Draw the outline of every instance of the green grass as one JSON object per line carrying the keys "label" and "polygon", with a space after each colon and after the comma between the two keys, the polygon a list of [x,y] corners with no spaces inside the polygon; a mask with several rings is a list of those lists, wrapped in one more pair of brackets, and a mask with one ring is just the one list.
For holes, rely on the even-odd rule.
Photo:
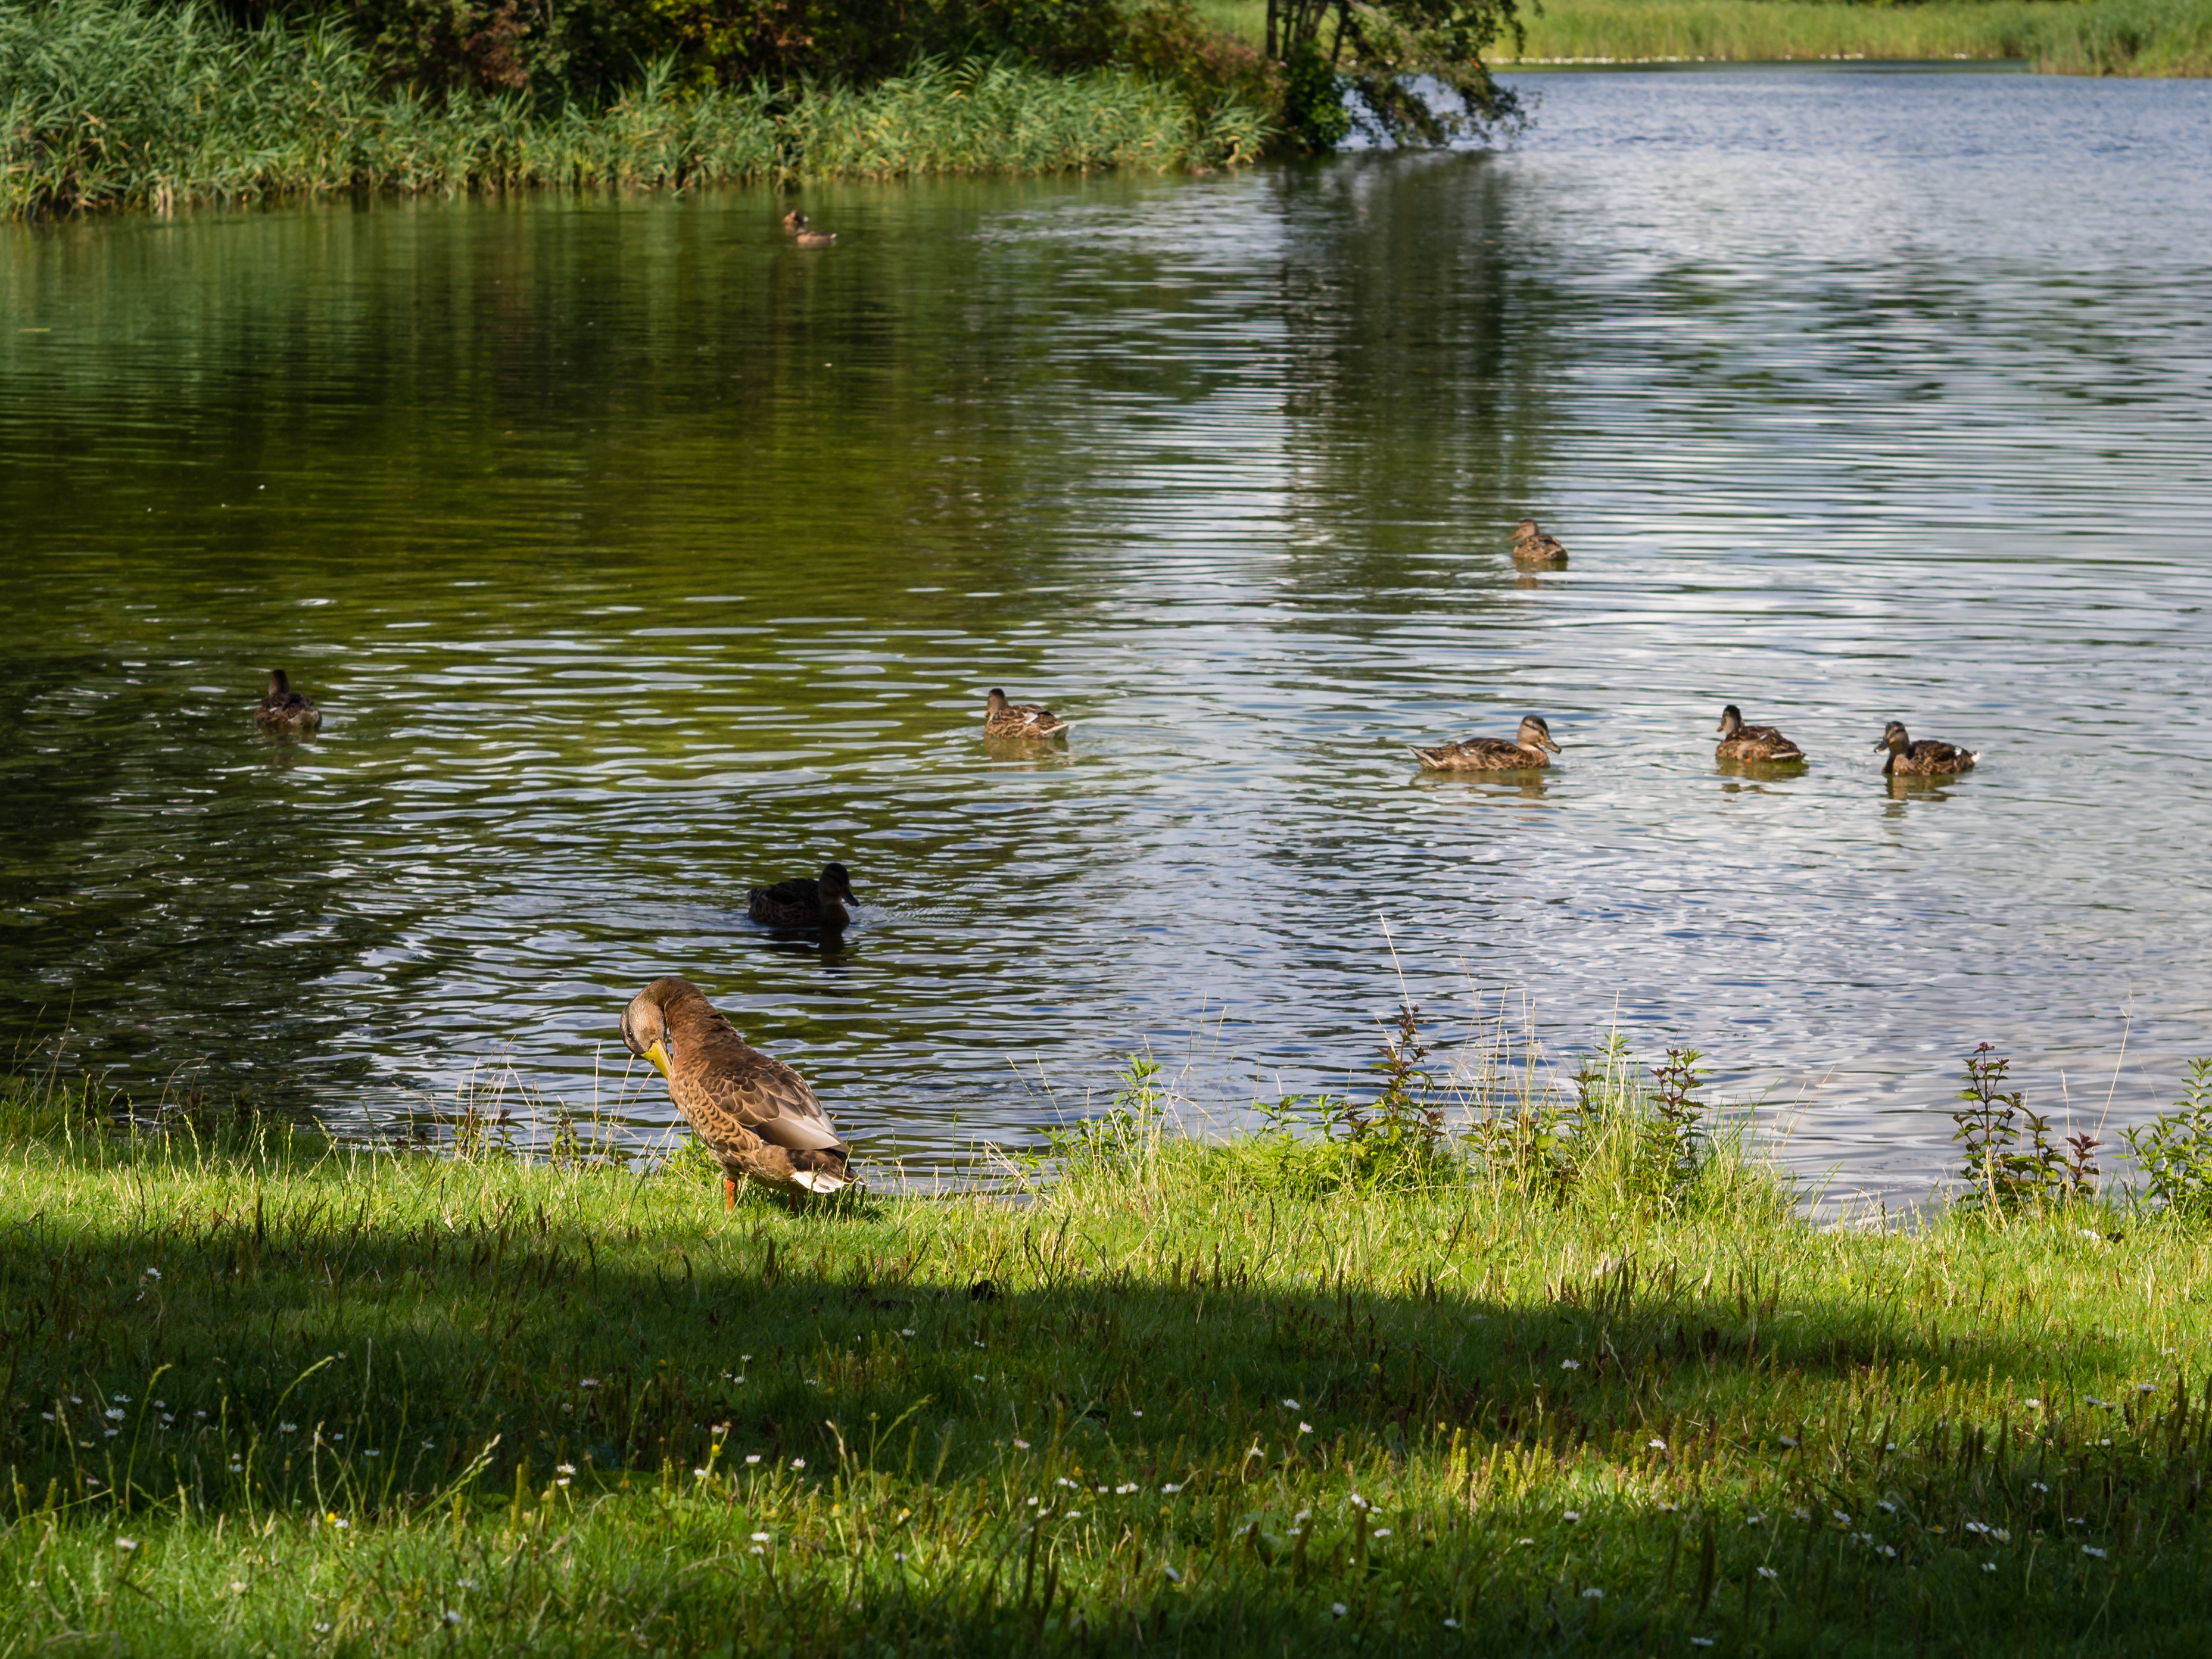
{"label": "green grass", "polygon": [[678,88],[665,67],[648,74],[630,95],[604,109],[539,106],[526,98],[460,95],[444,104],[380,88],[366,53],[330,29],[240,28],[189,9],[149,8],[138,0],[0,0],[0,205],[9,216],[118,207],[152,208],[341,191],[448,191],[558,186],[677,187],[706,183],[828,177],[885,179],[964,173],[1048,173],[1133,167],[1160,170],[1220,164],[1255,155],[1267,132],[1260,114],[1232,105],[1203,117],[1174,88],[1117,71],[1055,75],[1011,64],[930,64],[861,91],[818,86],[699,90]]}
{"label": "green grass", "polygon": [[[2045,73],[2202,76],[2212,73],[2212,0],[1935,0],[1916,4],[1854,4],[1838,0],[1545,0],[1540,15],[1524,6],[1527,40],[1521,65],[1677,61],[1896,60],[2027,60]],[[1263,0],[1200,0],[1200,10],[1212,22],[1255,43],[1265,36]],[[1502,43],[1498,64],[1514,64],[1510,44]]]}
{"label": "green grass", "polygon": [[653,1652],[1705,1653],[1736,1654],[2178,1654],[2201,1651],[2212,1252],[2201,1232],[2094,1204],[2008,1217],[1944,1212],[1916,1231],[1814,1227],[1740,1137],[1705,1140],[1694,1170],[1627,1070],[1607,1069],[1564,1142],[1525,1098],[1473,1119],[1447,1149],[1483,1160],[1367,1168],[1311,1137],[1185,1138],[1146,1077],[999,1194],[860,1200],[796,1216],[755,1198],[729,1214],[695,1158],[627,1168],[566,1137],[560,1160],[373,1152],[278,1125],[173,1115],[131,1132],[77,1102],[18,1095],[0,1140],[0,1652]]}

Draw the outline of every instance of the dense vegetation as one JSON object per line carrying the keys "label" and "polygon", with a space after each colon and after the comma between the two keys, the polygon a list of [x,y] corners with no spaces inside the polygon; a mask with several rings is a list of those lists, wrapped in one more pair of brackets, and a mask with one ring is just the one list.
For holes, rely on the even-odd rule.
{"label": "dense vegetation", "polygon": [[[1200,1141],[1177,1133],[1158,1076],[1137,1066],[1112,1108],[1010,1173],[1011,1193],[859,1200],[796,1217],[756,1199],[730,1215],[693,1158],[632,1168],[580,1126],[556,1121],[532,1159],[501,1151],[499,1113],[464,1112],[446,1155],[342,1147],[307,1131],[191,1109],[130,1122],[108,1102],[27,1089],[7,1104],[0,1182],[1,1650],[94,1644],[121,1653],[534,1650],[550,1652],[1395,1652],[2179,1654],[2196,1649],[2212,1529],[2199,1500],[2212,1443],[2212,1247],[2185,1206],[2125,1207],[2027,1180],[1910,1230],[1808,1225],[1781,1184],[1698,1104],[1696,1057],[1601,1054],[1558,1102],[1498,1076],[1480,1081],[1473,1115],[1446,1122],[1411,1019],[1365,1100],[1285,1102],[1261,1133]],[[1983,1174],[2036,1168],[2034,1128],[1991,1085],[1962,1107],[1963,1156]]]}

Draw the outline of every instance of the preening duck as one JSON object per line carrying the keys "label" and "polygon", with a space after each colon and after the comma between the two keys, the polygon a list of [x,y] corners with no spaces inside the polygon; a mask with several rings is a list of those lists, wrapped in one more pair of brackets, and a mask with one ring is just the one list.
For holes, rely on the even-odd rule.
{"label": "preening duck", "polygon": [[1806,758],[1800,748],[1773,726],[1745,725],[1739,708],[1731,703],[1724,708],[1717,729],[1723,738],[1715,747],[1717,760],[1783,763],[1801,761]]}
{"label": "preening duck", "polygon": [[1516,739],[1473,738],[1429,749],[1415,747],[1412,750],[1425,769],[1444,771],[1474,770],[1500,771],[1548,767],[1550,753],[1562,752],[1549,733],[1547,723],[1541,715],[1531,714],[1522,719]]}
{"label": "preening duck", "polygon": [[1514,562],[1522,565],[1538,565],[1564,563],[1567,556],[1567,550],[1557,538],[1541,532],[1536,520],[1524,518],[1516,527],[1511,549]]}
{"label": "preening duck", "polygon": [[839,861],[826,862],[818,878],[795,878],[749,891],[747,913],[750,920],[773,927],[842,929],[851,919],[847,905],[857,903],[846,867]]}
{"label": "preening duck", "polygon": [[1980,754],[1948,743],[1932,739],[1911,740],[1904,724],[1892,720],[1873,747],[1889,750],[1881,770],[1885,775],[1951,775],[1973,769]]}
{"label": "preening duck", "polygon": [[622,1017],[622,1035],[630,1052],[651,1062],[666,1080],[672,1098],[691,1127],[720,1162],[725,1175],[726,1208],[733,1207],[739,1179],[750,1180],[785,1193],[795,1206],[801,1193],[831,1194],[850,1184],[849,1150],[806,1081],[788,1066],[752,1048],[694,983],[673,976],[655,979],[631,1000]]}
{"label": "preening duck", "polygon": [[1042,739],[1059,735],[1067,730],[1071,723],[1054,715],[1044,706],[1009,702],[1002,689],[994,688],[988,692],[984,728],[987,738]]}
{"label": "preening duck", "polygon": [[310,735],[318,731],[322,716],[317,706],[303,695],[291,689],[286,672],[279,668],[270,672],[266,693],[254,710],[255,725],[264,731],[299,735]]}

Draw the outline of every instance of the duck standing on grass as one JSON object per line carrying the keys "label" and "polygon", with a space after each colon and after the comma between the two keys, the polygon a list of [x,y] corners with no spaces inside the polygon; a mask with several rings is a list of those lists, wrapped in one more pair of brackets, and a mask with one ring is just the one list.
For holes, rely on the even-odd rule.
{"label": "duck standing on grass", "polygon": [[1723,739],[1716,745],[1716,759],[1776,763],[1799,762],[1806,758],[1799,747],[1772,726],[1745,725],[1740,709],[1734,704],[1725,706],[1717,729]]}
{"label": "duck standing on grass", "polygon": [[793,1069],[750,1047],[695,984],[672,975],[649,982],[627,1006],[620,1025],[629,1052],[650,1061],[666,1080],[672,1098],[692,1129],[720,1162],[725,1175],[726,1210],[733,1208],[740,1178],[783,1192],[794,1210],[804,1193],[830,1194],[850,1185],[849,1149],[806,1082]]}
{"label": "duck standing on grass", "polygon": [[1549,767],[1549,753],[1561,752],[1560,747],[1551,737],[1546,720],[1540,715],[1528,714],[1521,721],[1516,739],[1473,738],[1428,749],[1411,749],[1424,769],[1441,771],[1484,770],[1488,771],[1514,770]]}
{"label": "duck standing on grass", "polygon": [[1071,723],[1054,715],[1043,705],[1011,703],[1002,689],[994,688],[988,693],[985,736],[996,738],[1045,739],[1062,734]]}
{"label": "duck standing on grass", "polygon": [[1911,740],[1904,724],[1892,720],[1873,747],[1888,750],[1882,769],[1884,776],[1922,775],[1926,776],[1954,775],[1974,769],[1980,754],[1951,744],[1932,739]]}
{"label": "duck standing on grass", "polygon": [[322,715],[316,705],[305,696],[291,689],[287,673],[282,668],[270,671],[267,690],[254,712],[255,724],[263,731],[298,735],[312,735],[319,730]]}
{"label": "duck standing on grass", "polygon": [[835,860],[825,863],[818,878],[794,878],[769,886],[751,889],[748,896],[748,917],[754,921],[777,927],[817,927],[830,931],[842,930],[851,919],[847,905],[857,903],[846,867]]}
{"label": "duck standing on grass", "polygon": [[1522,565],[1562,564],[1566,561],[1567,552],[1562,543],[1553,537],[1542,533],[1535,520],[1524,518],[1516,526],[1511,550],[1514,562]]}

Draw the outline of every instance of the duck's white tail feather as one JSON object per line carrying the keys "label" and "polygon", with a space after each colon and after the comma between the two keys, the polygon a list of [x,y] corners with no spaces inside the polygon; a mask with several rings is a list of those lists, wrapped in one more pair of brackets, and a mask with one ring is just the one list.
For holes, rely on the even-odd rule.
{"label": "duck's white tail feather", "polygon": [[851,1184],[850,1177],[820,1171],[798,1170],[793,1175],[795,1183],[818,1194],[834,1193]]}

